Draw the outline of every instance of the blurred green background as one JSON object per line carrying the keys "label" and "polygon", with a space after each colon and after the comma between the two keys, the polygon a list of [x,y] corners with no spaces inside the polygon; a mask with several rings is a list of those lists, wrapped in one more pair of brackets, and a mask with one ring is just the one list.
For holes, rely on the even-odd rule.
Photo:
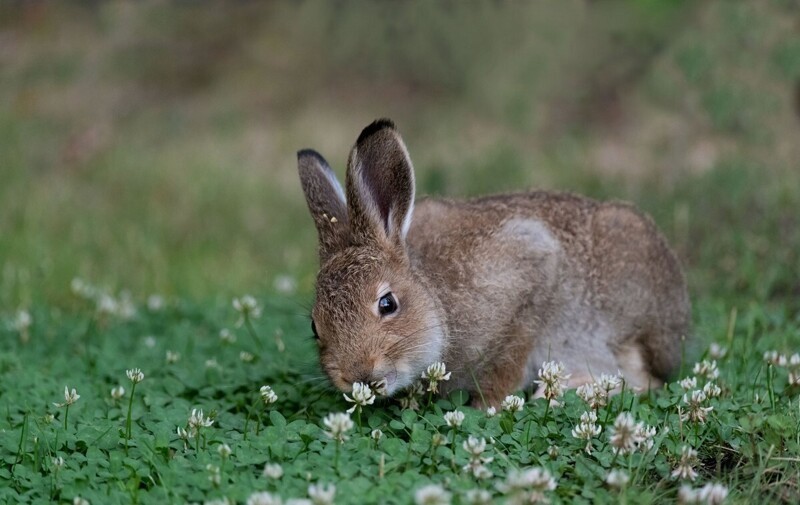
{"label": "blurred green background", "polygon": [[70,306],[70,280],[76,276],[114,291],[128,290],[139,300],[152,293],[201,299],[296,289],[298,298],[309,298],[316,266],[316,237],[296,176],[295,151],[306,146],[321,151],[342,177],[347,154],[361,128],[377,117],[393,117],[408,145],[417,171],[418,193],[456,196],[539,187],[581,192],[594,197],[631,200],[654,216],[687,266],[693,296],[800,306],[800,4],[794,0],[726,1],[639,1],[568,0],[556,2],[178,2],[1,2],[0,7],[0,313],[41,302]]}

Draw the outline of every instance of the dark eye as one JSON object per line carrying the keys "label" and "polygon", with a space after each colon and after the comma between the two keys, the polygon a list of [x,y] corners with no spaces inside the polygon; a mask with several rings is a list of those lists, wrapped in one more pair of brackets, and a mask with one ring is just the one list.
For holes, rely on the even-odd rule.
{"label": "dark eye", "polygon": [[378,305],[378,310],[380,315],[383,316],[388,315],[394,313],[397,309],[397,303],[395,299],[393,294],[390,292],[380,298]]}
{"label": "dark eye", "polygon": [[319,335],[318,335],[316,326],[314,321],[312,319],[311,324],[311,329],[313,334],[316,339],[319,339]]}

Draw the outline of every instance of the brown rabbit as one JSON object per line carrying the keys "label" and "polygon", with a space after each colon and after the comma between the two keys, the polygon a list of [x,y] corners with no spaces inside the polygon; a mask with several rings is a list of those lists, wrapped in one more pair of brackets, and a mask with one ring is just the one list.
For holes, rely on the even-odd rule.
{"label": "brown rabbit", "polygon": [[307,202],[318,231],[320,263],[312,321],[323,369],[339,389],[350,392],[353,383],[385,380],[388,395],[414,383],[429,364],[443,360],[453,377],[442,386],[470,390],[474,404],[497,405],[509,393],[531,385],[543,361],[563,361],[573,388],[600,374],[621,371],[630,386],[643,388],[661,385],[679,363],[681,340],[689,331],[690,309],[685,282],[678,261],[651,220],[626,203],[602,203],[576,195],[541,191],[490,196],[466,201],[435,199],[415,200],[414,171],[405,146],[392,121],[382,119],[363,129],[349,157],[344,192],[326,161],[312,149],[298,152],[299,174]]}

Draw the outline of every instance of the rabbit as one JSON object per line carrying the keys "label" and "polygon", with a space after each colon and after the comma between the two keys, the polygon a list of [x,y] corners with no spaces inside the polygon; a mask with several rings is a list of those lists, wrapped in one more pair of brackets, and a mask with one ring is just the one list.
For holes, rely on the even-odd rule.
{"label": "rabbit", "polygon": [[389,396],[414,384],[430,364],[442,361],[453,375],[441,385],[443,395],[458,388],[469,392],[473,406],[497,406],[512,392],[531,387],[544,360],[561,361],[570,377],[566,387],[576,387],[603,373],[622,373],[628,385],[637,388],[660,387],[675,369],[690,325],[690,305],[685,280],[678,261],[652,220],[627,203],[601,202],[569,193],[536,191],[497,195],[465,200],[423,198],[415,202],[414,170],[404,142],[390,119],[379,119],[363,129],[349,155],[344,190],[324,157],[309,148],[297,152],[301,185],[318,233],[320,262],[311,326],[318,343],[321,366],[335,386],[347,393],[355,382],[383,384]]}

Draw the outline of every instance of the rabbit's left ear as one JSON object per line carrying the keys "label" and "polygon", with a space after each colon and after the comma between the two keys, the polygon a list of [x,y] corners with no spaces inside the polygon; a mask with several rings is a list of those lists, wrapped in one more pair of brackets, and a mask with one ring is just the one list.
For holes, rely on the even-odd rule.
{"label": "rabbit's left ear", "polygon": [[414,203],[414,175],[411,161],[404,144],[393,123],[387,119],[380,119],[367,126],[361,133],[350,155],[346,177],[346,189],[352,237],[355,242],[367,242],[385,237],[396,244],[403,245],[410,226]]}
{"label": "rabbit's left ear", "polygon": [[315,151],[308,149],[297,152],[299,174],[302,188],[311,214],[318,231],[319,245],[319,253],[322,264],[332,254],[345,248],[349,241],[349,229],[347,211],[347,206],[344,193],[332,169],[321,155]]}

